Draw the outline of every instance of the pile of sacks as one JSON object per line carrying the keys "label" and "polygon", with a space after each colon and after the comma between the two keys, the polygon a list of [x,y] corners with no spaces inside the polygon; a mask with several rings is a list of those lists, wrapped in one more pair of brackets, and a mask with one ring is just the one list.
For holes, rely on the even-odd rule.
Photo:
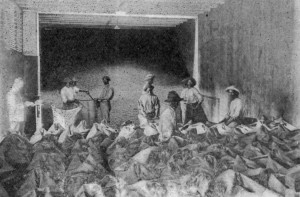
{"label": "pile of sacks", "polygon": [[300,134],[296,128],[282,120],[270,121],[262,121],[250,119],[250,124],[244,125],[231,129],[222,124],[209,127],[201,123],[180,128],[180,132],[175,133],[167,143],[158,143],[154,138],[142,136],[138,138],[133,137],[115,142],[117,147],[109,147],[108,156],[110,168],[115,172],[116,177],[122,179],[126,184],[121,190],[122,196],[218,196],[295,196],[300,189],[300,165],[298,165],[300,156],[300,148],[298,143]]}
{"label": "pile of sacks", "polygon": [[[293,196],[300,195],[300,147],[299,143],[300,137],[299,130],[281,119],[274,121],[251,119],[233,129],[221,124],[209,126],[201,123],[179,127],[168,142],[160,142],[157,132],[153,131],[149,128],[139,129],[130,121],[124,122],[119,130],[114,129],[103,123],[95,123],[91,129],[87,129],[83,120],[77,127],[73,125],[67,129],[55,123],[48,131],[44,130],[38,131],[29,140],[17,135],[9,135],[0,143],[0,192],[2,196],[36,196],[115,197],[132,197],[136,196],[147,197],[176,197],[199,196],[203,197],[234,196],[249,196],[266,197]],[[152,129],[156,128],[155,124]]]}

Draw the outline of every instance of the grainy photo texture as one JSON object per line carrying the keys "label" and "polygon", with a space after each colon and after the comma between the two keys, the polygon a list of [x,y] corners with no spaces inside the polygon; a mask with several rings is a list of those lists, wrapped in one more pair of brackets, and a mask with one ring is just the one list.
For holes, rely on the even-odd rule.
{"label": "grainy photo texture", "polygon": [[300,0],[0,0],[0,197],[298,197],[300,193]]}

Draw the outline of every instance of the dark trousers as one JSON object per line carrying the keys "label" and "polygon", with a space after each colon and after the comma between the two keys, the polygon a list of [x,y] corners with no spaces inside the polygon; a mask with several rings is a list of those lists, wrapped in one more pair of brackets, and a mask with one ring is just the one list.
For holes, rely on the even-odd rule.
{"label": "dark trousers", "polygon": [[97,108],[97,121],[99,124],[102,120],[106,120],[108,124],[109,122],[110,124],[110,117],[111,105],[109,101],[101,101],[99,106]]}

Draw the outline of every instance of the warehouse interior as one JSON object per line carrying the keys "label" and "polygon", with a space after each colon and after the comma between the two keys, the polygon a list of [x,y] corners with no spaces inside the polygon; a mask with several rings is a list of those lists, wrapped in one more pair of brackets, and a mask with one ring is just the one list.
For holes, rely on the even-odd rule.
{"label": "warehouse interior", "polygon": [[[123,9],[129,14],[143,13],[181,16],[197,16],[198,26],[198,43],[199,51],[198,72],[199,88],[203,93],[220,99],[220,101],[226,103],[226,94],[223,89],[229,85],[237,85],[242,91],[246,106],[246,113],[250,116],[258,116],[263,114],[278,113],[283,114],[285,119],[298,126],[298,95],[297,36],[299,22],[297,12],[297,3],[292,1],[280,1],[273,3],[266,1],[231,1],[226,2],[216,1],[208,3],[204,1],[195,2],[189,7],[177,8],[163,6],[169,2],[157,2],[161,8],[156,10],[152,9],[155,2],[146,1],[134,10],[130,5],[131,1],[124,5],[120,2],[106,7],[107,11],[98,8],[98,12],[110,13]],[[37,88],[36,79],[30,74],[36,72],[37,57],[33,48],[36,48],[36,41],[33,34],[25,35],[26,31],[35,27],[36,16],[25,17],[31,10],[47,13],[51,10],[55,13],[64,11],[67,2],[61,2],[62,6],[52,3],[45,5],[41,2],[21,1],[6,1],[11,9],[15,8],[11,22],[25,24],[26,19],[32,22],[27,26],[19,26],[12,35],[4,31],[2,33],[3,40],[11,41],[6,48],[2,48],[2,79],[8,83],[3,83],[2,91],[6,93],[14,77],[25,73],[24,78],[29,77],[30,81],[26,82],[27,94],[34,97]],[[152,20],[140,18],[131,25],[132,31],[149,31],[146,29],[175,29],[178,38],[177,43],[177,51],[182,57],[178,63],[185,66],[190,75],[195,76],[194,60],[195,20],[183,18]],[[41,32],[49,32],[47,26],[54,26],[59,29],[61,25],[66,29],[77,24],[82,24],[92,16],[86,16],[79,19],[70,16],[48,15],[41,15]],[[130,27],[130,20],[123,17],[123,21],[117,17],[108,17],[98,16],[100,21],[105,24],[101,31],[108,25],[111,29],[122,23],[129,23],[122,31]],[[88,13],[89,5],[85,7],[76,6],[67,12],[79,10]],[[138,24],[146,22],[154,27],[142,27]],[[220,115],[215,115],[217,120],[226,109],[218,109]],[[6,124],[5,115],[2,119],[2,125]],[[142,11],[143,4],[147,7],[147,11]],[[7,17],[4,11],[1,17]],[[9,28],[10,23],[4,24]],[[158,22],[161,27],[156,27]],[[89,29],[90,25],[86,24]]]}
{"label": "warehouse interior", "polygon": [[[32,0],[3,0],[0,6],[0,64],[1,68],[0,125],[1,131],[7,131],[9,126],[6,95],[17,77],[21,77],[25,80],[24,94],[27,100],[43,99],[44,104],[36,108],[27,108],[25,129],[31,135],[43,126],[47,129],[52,125],[51,105],[60,106],[61,102],[59,92],[66,77],[76,77],[80,88],[87,90],[96,97],[102,84],[101,78],[108,74],[112,79],[111,83],[117,92],[112,103],[112,125],[117,128],[126,120],[137,122],[137,100],[140,95],[144,77],[150,72],[156,75],[154,91],[163,102],[170,90],[176,90],[179,94],[182,89],[181,80],[191,75],[197,82],[197,88],[205,96],[203,106],[209,120],[218,123],[226,114],[229,108],[226,87],[234,85],[241,91],[240,96],[244,104],[245,117],[259,118],[263,116],[271,120],[282,117],[285,121],[299,128],[300,122],[300,1],[296,0],[189,0],[185,1],[175,0],[88,0],[62,0],[58,1]],[[85,93],[78,96],[83,99],[90,99]]]}

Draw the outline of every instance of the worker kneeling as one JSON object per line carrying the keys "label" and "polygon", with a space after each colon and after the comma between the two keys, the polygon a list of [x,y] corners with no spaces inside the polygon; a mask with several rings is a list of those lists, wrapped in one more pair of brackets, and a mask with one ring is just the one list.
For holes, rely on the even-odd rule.
{"label": "worker kneeling", "polygon": [[184,100],[174,91],[170,91],[168,94],[167,98],[165,101],[165,105],[160,115],[159,125],[158,129],[159,135],[159,139],[164,142],[169,140],[174,132],[175,132],[177,128],[176,115],[176,109],[179,105],[180,101]]}
{"label": "worker kneeling", "polygon": [[233,128],[240,124],[242,124],[241,123],[243,116],[243,105],[241,99],[240,100],[239,95],[240,91],[236,88],[237,87],[231,86],[227,88],[226,87],[226,92],[229,94],[230,104],[228,112],[226,116],[220,123],[224,123],[226,125],[231,128]]}
{"label": "worker kneeling", "polygon": [[224,119],[217,124],[211,127],[211,128],[216,135],[220,134],[221,135],[225,135],[232,132],[232,129],[241,124],[243,116],[243,105],[241,100],[239,97],[240,92],[235,86],[231,86],[227,88],[226,89],[227,94],[228,93],[230,101],[230,104],[228,112]]}

